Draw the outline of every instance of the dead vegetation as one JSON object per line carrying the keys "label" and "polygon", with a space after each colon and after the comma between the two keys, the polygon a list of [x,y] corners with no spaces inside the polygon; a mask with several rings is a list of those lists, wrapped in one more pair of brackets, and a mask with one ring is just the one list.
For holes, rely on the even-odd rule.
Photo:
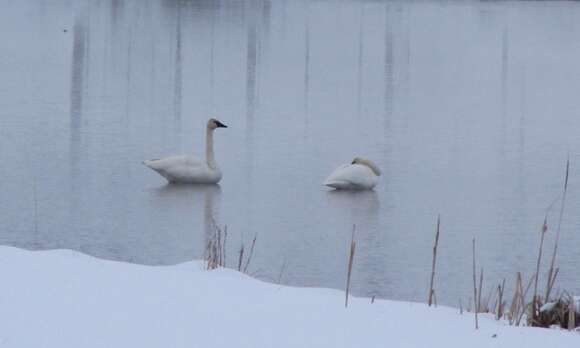
{"label": "dead vegetation", "polygon": [[226,267],[226,253],[227,231],[227,224],[223,229],[218,226],[213,220],[211,223],[212,229],[212,233],[209,237],[206,246],[205,253],[206,269],[210,270],[215,269],[219,267]]}
{"label": "dead vegetation", "polygon": [[[540,245],[538,254],[534,290],[534,294],[529,305],[529,313],[527,313],[527,322],[529,326],[548,327],[557,325],[563,328],[573,329],[580,324],[577,319],[578,314],[576,308],[576,304],[573,296],[566,294],[553,297],[551,295],[560,269],[556,265],[556,260],[560,237],[561,228],[566,200],[568,185],[570,162],[568,157],[566,164],[563,188],[561,194],[547,209],[541,231]],[[559,201],[560,207],[555,235],[554,245],[546,278],[546,282],[545,293],[543,297],[537,293],[537,287],[540,270],[540,266],[542,259],[542,250],[544,243],[545,236],[548,232],[548,216],[554,204]]]}
{"label": "dead vegetation", "polygon": [[[540,230],[540,237],[535,272],[525,278],[520,271],[515,274],[512,296],[506,293],[506,278],[490,286],[486,296],[483,296],[484,286],[484,267],[479,268],[479,277],[477,277],[476,252],[476,239],[472,239],[472,266],[473,298],[470,297],[466,309],[459,298],[459,310],[461,314],[465,311],[474,313],[475,329],[479,328],[479,313],[486,313],[493,314],[496,320],[506,320],[511,325],[515,326],[526,325],[540,327],[551,327],[556,326],[572,330],[580,326],[580,297],[575,297],[565,292],[552,296],[559,270],[556,263],[558,247],[568,185],[569,165],[567,160],[565,177],[562,193],[547,207]],[[226,257],[228,234],[227,226],[221,227],[212,222],[212,232],[207,242],[205,253],[206,269],[213,269],[221,267],[227,267]],[[543,296],[539,293],[542,259],[547,236],[550,230],[548,224],[550,214],[557,202],[561,202],[554,239],[554,244],[545,280],[545,291]],[[441,223],[440,216],[438,216],[432,254],[432,260],[428,296],[428,305],[436,304],[435,279]],[[345,290],[345,307],[348,307],[354,258],[356,249],[356,242],[355,238],[356,226],[353,226],[348,257]],[[252,240],[248,253],[243,240],[238,251],[237,270],[241,272],[247,273],[253,256],[257,238],[257,234]],[[284,260],[277,280],[279,284],[286,267],[286,260]],[[531,299],[529,295],[532,288]],[[375,301],[373,296],[371,303]]]}
{"label": "dead vegetation", "polygon": [[[524,324],[539,327],[549,327],[556,326],[567,329],[572,330],[580,326],[580,298],[576,298],[565,292],[556,296],[552,296],[559,270],[556,264],[556,260],[567,191],[570,163],[567,159],[563,189],[561,194],[547,208],[540,231],[540,238],[535,272],[525,281],[520,271],[516,273],[514,288],[510,303],[505,301],[505,289],[506,283],[504,279],[498,284],[495,291],[491,290],[482,302],[483,276],[483,267],[480,271],[478,285],[476,275],[476,249],[475,238],[472,242],[473,263],[472,267],[473,289],[473,304],[475,320],[475,328],[479,328],[478,313],[493,313],[497,320],[506,319],[510,325],[518,326]],[[541,272],[542,259],[546,238],[549,232],[548,222],[550,213],[559,201],[560,207],[554,239],[554,244],[548,269],[546,274],[544,295],[539,294],[539,283]],[[530,299],[528,295],[533,284],[533,291]],[[460,313],[463,310],[460,300]],[[433,286],[431,282],[430,293]],[[471,311],[471,307],[466,310]]]}
{"label": "dead vegetation", "polygon": [[[226,257],[227,255],[227,248],[228,230],[226,225],[222,228],[212,221],[211,226],[211,233],[207,241],[205,249],[205,254],[204,258],[207,270],[227,267]],[[257,238],[256,234],[251,243],[250,249],[247,256],[244,255],[245,246],[243,240],[242,240],[239,251],[239,255],[237,265],[237,270],[244,273],[248,273],[248,270],[251,263]]]}
{"label": "dead vegetation", "polygon": [[539,308],[537,315],[529,320],[529,326],[546,327],[559,326],[559,327],[572,330],[580,325],[580,315],[577,309],[578,300],[575,300],[574,297],[568,294],[561,294],[558,298],[546,303],[539,301],[537,304]]}
{"label": "dead vegetation", "polygon": [[437,218],[436,232],[434,245],[433,248],[432,269],[431,273],[430,286],[428,297],[428,304],[430,307],[433,303],[434,297],[435,296],[434,283],[436,265],[437,249],[439,240],[440,230],[440,214]]}

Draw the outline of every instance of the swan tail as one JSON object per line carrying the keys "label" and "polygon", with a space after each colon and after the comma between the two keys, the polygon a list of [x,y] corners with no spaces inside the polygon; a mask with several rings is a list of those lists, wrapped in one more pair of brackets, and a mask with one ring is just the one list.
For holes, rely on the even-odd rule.
{"label": "swan tail", "polygon": [[151,160],[146,160],[142,161],[142,164],[154,170],[159,170],[158,166],[156,165],[159,160],[160,159],[149,159]]}
{"label": "swan tail", "polygon": [[350,187],[350,183],[344,181],[334,180],[325,180],[327,181],[323,182],[323,185],[329,187],[336,189],[343,189],[349,187]]}

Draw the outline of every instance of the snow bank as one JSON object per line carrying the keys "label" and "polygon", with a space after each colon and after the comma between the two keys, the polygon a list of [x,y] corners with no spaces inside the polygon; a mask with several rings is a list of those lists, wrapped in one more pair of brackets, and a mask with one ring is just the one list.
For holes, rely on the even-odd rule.
{"label": "snow bank", "polygon": [[352,298],[348,310],[343,307],[344,293],[335,290],[312,288],[294,288],[265,283],[230,270],[204,271],[200,261],[167,267],[152,267],[104,261],[70,251],[30,252],[8,247],[0,247],[0,345],[10,347],[276,347],[477,347],[575,347],[580,345],[580,334],[554,330],[510,327],[486,317],[480,319],[480,331],[474,331],[472,315],[459,315],[455,309],[441,307],[434,309],[422,304],[378,300],[372,305],[368,299]]}

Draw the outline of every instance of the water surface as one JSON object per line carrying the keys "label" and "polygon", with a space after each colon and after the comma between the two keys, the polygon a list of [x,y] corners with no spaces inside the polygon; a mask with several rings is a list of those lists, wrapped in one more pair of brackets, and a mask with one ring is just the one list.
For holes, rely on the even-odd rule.
{"label": "water surface", "polygon": [[[520,271],[529,276],[534,270],[540,228],[546,208],[562,190],[567,155],[571,161],[569,189],[561,230],[559,287],[580,293],[577,265],[580,261],[580,185],[576,163],[580,163],[580,3],[561,2],[184,1],[7,1],[0,13],[0,203],[0,243],[35,250],[68,247],[101,258],[151,265],[174,264],[202,257],[212,224],[228,225],[228,263],[234,264],[239,246],[257,240],[249,272],[263,279],[292,285],[343,288],[351,229],[356,225],[357,248],[353,274],[354,294],[418,301],[426,300],[436,219],[442,217],[437,283],[438,302],[455,305],[461,297],[465,304],[471,292],[471,240],[478,240],[477,258],[489,286]],[[225,176],[218,187],[167,186],[161,177],[141,165],[141,160],[179,153],[204,154],[204,124],[213,115],[230,127],[216,132],[216,155]],[[337,166],[356,156],[372,158],[384,171],[378,188],[368,193],[332,192],[320,186],[325,176]],[[549,216],[548,248],[552,248],[559,207],[556,203]]]}

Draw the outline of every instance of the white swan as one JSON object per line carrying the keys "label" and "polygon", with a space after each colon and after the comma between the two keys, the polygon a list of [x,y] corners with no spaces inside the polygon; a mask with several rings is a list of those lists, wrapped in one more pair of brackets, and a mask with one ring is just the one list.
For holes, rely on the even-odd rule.
{"label": "white swan", "polygon": [[216,119],[212,118],[208,120],[206,130],[206,160],[204,161],[189,155],[184,155],[172,156],[161,159],[155,159],[143,161],[143,164],[157,172],[171,183],[204,184],[216,184],[221,180],[222,174],[214,158],[213,143],[213,133],[215,129],[228,127]]}
{"label": "white swan", "polygon": [[349,164],[346,164],[341,166],[331,173],[326,179],[323,184],[336,189],[353,190],[362,190],[371,189],[375,187],[378,181],[378,177],[381,173],[380,169],[375,164],[369,160],[357,157]]}

